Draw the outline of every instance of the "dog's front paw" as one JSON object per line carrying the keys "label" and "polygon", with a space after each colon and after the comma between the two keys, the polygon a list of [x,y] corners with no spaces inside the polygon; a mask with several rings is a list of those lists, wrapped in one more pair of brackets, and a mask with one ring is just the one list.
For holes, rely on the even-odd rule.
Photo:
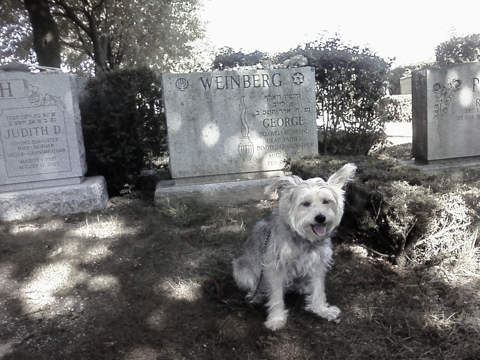
{"label": "dog's front paw", "polygon": [[328,320],[329,321],[339,322],[339,316],[341,312],[341,311],[338,307],[334,306],[329,306],[324,310],[320,316]]}
{"label": "dog's front paw", "polygon": [[341,311],[338,307],[334,306],[330,306],[326,305],[328,306],[317,308],[307,307],[307,310],[314,312],[316,314],[321,317],[327,319],[325,320],[339,322],[339,316],[341,312]]}
{"label": "dog's front paw", "polygon": [[269,315],[266,322],[264,323],[267,328],[273,331],[279,330],[283,328],[285,326],[287,319],[288,315],[288,311],[283,311],[283,313],[282,314],[274,315]]}

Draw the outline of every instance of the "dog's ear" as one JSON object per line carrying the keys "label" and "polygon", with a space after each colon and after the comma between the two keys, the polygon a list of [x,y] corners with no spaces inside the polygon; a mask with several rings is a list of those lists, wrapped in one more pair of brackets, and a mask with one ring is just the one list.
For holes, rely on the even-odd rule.
{"label": "dog's ear", "polygon": [[265,195],[269,196],[273,194],[275,191],[280,195],[283,190],[290,187],[295,186],[302,182],[303,180],[299,177],[294,175],[292,176],[285,176],[280,178],[270,185],[265,188]]}
{"label": "dog's ear", "polygon": [[353,164],[350,163],[345,165],[328,179],[327,183],[332,186],[343,187],[343,186],[354,178],[356,169],[357,167]]}

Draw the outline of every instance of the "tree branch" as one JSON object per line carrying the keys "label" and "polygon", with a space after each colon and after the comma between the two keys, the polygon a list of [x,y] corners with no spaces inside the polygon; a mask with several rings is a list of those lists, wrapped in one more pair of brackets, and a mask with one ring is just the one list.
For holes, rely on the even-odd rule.
{"label": "tree branch", "polygon": [[87,26],[84,23],[76,14],[76,12],[82,12],[88,19],[91,15],[84,9],[73,7],[68,6],[65,1],[61,0],[54,0],[54,3],[64,10],[64,13],[55,12],[56,15],[64,17],[73,21],[73,23],[83,31],[89,36],[92,37],[92,30]]}

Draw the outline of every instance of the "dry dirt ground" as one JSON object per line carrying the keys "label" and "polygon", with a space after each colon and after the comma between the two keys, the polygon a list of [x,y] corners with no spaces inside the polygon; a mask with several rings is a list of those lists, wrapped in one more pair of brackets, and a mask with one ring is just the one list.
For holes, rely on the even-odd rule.
{"label": "dry dirt ground", "polygon": [[[328,301],[342,309],[341,323],[330,323],[304,311],[302,296],[286,296],[290,315],[285,329],[274,333],[264,328],[265,312],[261,307],[252,307],[243,302],[243,294],[234,287],[231,274],[231,259],[237,255],[254,222],[269,213],[275,202],[262,202],[245,206],[208,209],[168,208],[162,212],[147,201],[124,197],[112,199],[107,209],[97,214],[84,214],[25,222],[0,223],[0,359],[242,359],[465,359],[480,359],[480,278],[478,270],[478,253],[468,265],[451,268],[446,266],[398,268],[368,252],[360,246],[335,241],[335,263],[327,279]],[[221,304],[207,294],[202,287],[203,280],[214,278],[221,286],[226,304]]]}

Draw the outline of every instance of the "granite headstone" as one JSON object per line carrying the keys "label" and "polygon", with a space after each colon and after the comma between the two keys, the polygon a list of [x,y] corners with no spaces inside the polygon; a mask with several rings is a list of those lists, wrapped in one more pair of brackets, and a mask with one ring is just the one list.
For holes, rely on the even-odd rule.
{"label": "granite headstone", "polygon": [[263,198],[263,188],[271,182],[270,178],[284,175],[285,159],[318,153],[315,95],[315,69],[310,67],[247,70],[237,71],[217,71],[204,73],[166,74],[162,75],[162,83],[167,125],[170,156],[170,169],[173,179],[171,183],[158,183],[154,201],[158,204],[166,199],[170,200],[233,203],[240,203]]}
{"label": "granite headstone", "polygon": [[314,68],[302,67],[284,69],[178,74],[164,74],[162,78],[164,100],[167,122],[171,173],[177,184],[200,182],[210,182],[241,179],[263,178],[279,172],[284,168],[284,160],[288,157],[316,154],[318,150],[316,123],[315,90],[315,77]]}
{"label": "granite headstone", "polygon": [[82,133],[80,113],[77,96],[77,86],[73,75],[57,73],[45,73],[33,74],[28,72],[0,71],[0,221],[25,220],[42,216],[63,215],[104,209],[108,200],[108,195],[104,178],[100,176],[88,178],[83,178],[86,170],[85,152]]}
{"label": "granite headstone", "polygon": [[86,166],[81,127],[81,122],[78,106],[75,102],[76,92],[76,84],[73,75],[63,74],[33,74],[21,72],[0,72],[0,170],[0,192],[81,183],[86,170]]}
{"label": "granite headstone", "polygon": [[424,70],[414,71],[412,75],[412,100],[413,138],[412,151],[417,163],[431,164],[441,162],[447,162],[480,158],[480,63],[464,63],[441,68],[433,68]]}

